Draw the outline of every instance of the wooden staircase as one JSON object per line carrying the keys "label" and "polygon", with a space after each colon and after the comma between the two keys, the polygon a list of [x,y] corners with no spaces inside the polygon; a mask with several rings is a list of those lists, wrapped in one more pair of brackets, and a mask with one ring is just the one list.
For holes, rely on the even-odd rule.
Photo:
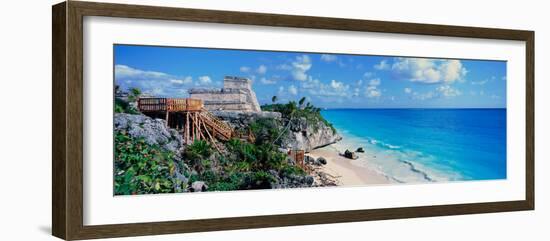
{"label": "wooden staircase", "polygon": [[233,128],[226,123],[222,121],[207,110],[203,108],[202,108],[200,112],[199,113],[199,118],[210,128],[212,132],[212,136],[216,137],[222,140],[227,141],[233,137],[233,132],[234,134]]}
{"label": "wooden staircase", "polygon": [[138,101],[138,109],[144,114],[154,118],[165,118],[167,126],[181,131],[187,144],[196,140],[209,140],[215,145],[215,139],[227,141],[235,137],[235,133],[232,127],[215,116],[204,107],[203,101],[199,99],[183,98],[140,98]]}

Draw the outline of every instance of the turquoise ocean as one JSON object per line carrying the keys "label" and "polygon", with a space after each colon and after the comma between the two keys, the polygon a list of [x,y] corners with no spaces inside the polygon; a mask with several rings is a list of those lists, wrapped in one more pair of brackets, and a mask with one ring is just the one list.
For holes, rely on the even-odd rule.
{"label": "turquoise ocean", "polygon": [[377,171],[394,181],[406,183],[478,180],[485,180],[506,179],[506,109],[330,109],[320,112],[335,128],[344,139],[333,146],[340,151],[347,149],[354,150],[359,147],[363,147],[366,152],[358,156],[364,155],[368,157],[364,164]]}

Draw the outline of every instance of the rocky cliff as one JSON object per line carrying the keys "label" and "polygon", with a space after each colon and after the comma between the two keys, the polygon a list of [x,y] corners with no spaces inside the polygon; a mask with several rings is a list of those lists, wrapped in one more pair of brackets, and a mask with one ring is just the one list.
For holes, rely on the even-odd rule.
{"label": "rocky cliff", "polygon": [[164,149],[175,153],[179,157],[181,157],[181,153],[184,142],[181,135],[176,130],[166,127],[165,121],[160,119],[153,119],[147,116],[139,114],[138,115],[122,113],[115,113],[114,118],[114,131],[124,131],[133,138],[140,139],[138,138],[143,138],[148,145],[156,145]]}
{"label": "rocky cliff", "polygon": [[287,132],[282,141],[282,147],[285,148],[299,149],[304,150],[308,152],[314,149],[329,145],[341,140],[343,138],[337,134],[335,130],[328,126],[323,122],[319,121],[314,124],[308,123],[305,118],[298,118],[292,120],[289,127],[290,131]]}
{"label": "rocky cliff", "polygon": [[275,119],[280,124],[279,127],[286,130],[286,133],[281,137],[281,141],[280,147],[286,149],[300,149],[308,152],[316,148],[322,147],[336,142],[342,139],[333,129],[321,121],[317,121],[313,124],[307,122],[305,118],[295,118],[291,120],[285,120],[279,112],[270,112],[266,111],[260,112],[247,112],[225,111],[213,111],[213,114],[219,118],[227,122],[235,129],[240,129],[247,128],[253,122],[260,119],[269,118]]}
{"label": "rocky cliff", "polygon": [[247,128],[253,122],[260,119],[265,118],[272,118],[281,121],[281,113],[277,112],[269,112],[265,111],[259,112],[232,111],[231,111],[211,111],[214,115],[230,124],[234,129],[238,129]]}

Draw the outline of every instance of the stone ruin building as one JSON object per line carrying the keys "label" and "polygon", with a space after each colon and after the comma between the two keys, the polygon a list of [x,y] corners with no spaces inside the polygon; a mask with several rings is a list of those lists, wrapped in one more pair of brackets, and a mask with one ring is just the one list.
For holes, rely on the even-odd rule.
{"label": "stone ruin building", "polygon": [[252,89],[251,79],[231,76],[225,76],[223,89],[190,89],[189,92],[190,98],[203,100],[204,104],[204,108],[210,111],[231,111],[254,112],[261,112],[260,106],[257,100],[255,92]]}

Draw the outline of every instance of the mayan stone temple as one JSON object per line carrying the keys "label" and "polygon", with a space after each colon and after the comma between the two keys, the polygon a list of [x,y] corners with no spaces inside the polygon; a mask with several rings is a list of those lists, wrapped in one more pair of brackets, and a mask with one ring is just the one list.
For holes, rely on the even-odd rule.
{"label": "mayan stone temple", "polygon": [[255,92],[252,89],[251,79],[239,77],[227,76],[224,79],[224,86],[220,89],[193,89],[189,90],[190,98],[203,100],[204,104],[204,108],[210,111],[232,111],[255,112],[261,112],[260,106],[257,100]]}

